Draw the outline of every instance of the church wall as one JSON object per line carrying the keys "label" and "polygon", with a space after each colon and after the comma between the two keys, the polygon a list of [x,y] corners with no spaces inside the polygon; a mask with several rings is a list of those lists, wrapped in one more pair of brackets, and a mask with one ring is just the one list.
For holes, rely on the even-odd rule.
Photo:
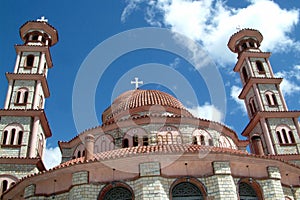
{"label": "church wall", "polygon": [[19,164],[1,164],[0,167],[0,174],[9,174],[13,175],[19,179],[28,175],[29,174],[37,173],[38,171],[37,167],[35,165],[27,164],[29,165]]}
{"label": "church wall", "polygon": [[[116,186],[120,184],[128,185],[132,190],[136,199],[156,199],[161,200],[170,199],[171,190],[174,183],[187,182],[195,183],[195,181],[201,185],[209,199],[238,199],[238,187],[240,180],[245,179],[244,177],[232,177],[231,172],[230,161],[214,161],[211,166],[213,168],[214,174],[209,176],[195,178],[192,176],[188,178],[183,176],[173,177],[162,177],[156,169],[157,165],[156,163],[147,163],[146,168],[140,168],[140,175],[137,179],[129,181],[124,180],[119,182],[118,180],[109,183],[97,182],[90,182],[89,173],[88,171],[74,171],[72,177],[72,185],[69,190],[62,193],[47,195],[35,195],[36,185],[28,185],[24,195],[25,199],[42,199],[46,200],[55,198],[59,200],[72,199],[97,199],[104,187],[106,187],[111,184]],[[252,181],[258,184],[258,188],[261,192],[264,200],[283,199],[287,196],[294,200],[293,195],[297,196],[299,192],[299,188],[294,188],[294,195],[291,191],[290,188],[281,186],[281,177],[279,169],[276,167],[267,167],[268,177]],[[155,169],[152,170],[148,168],[154,167]],[[144,174],[143,169],[148,172]]]}

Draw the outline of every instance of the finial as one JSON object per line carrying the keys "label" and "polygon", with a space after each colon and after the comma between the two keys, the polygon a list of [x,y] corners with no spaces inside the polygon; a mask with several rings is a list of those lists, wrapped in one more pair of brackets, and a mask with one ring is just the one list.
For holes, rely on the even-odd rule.
{"label": "finial", "polygon": [[135,89],[138,89],[140,84],[141,86],[143,83],[143,81],[139,81],[138,77],[133,78],[136,80],[132,81],[131,80],[131,84],[135,84]]}
{"label": "finial", "polygon": [[48,18],[47,20],[44,15],[43,17],[42,15],[41,19],[37,19],[38,22],[48,22]]}

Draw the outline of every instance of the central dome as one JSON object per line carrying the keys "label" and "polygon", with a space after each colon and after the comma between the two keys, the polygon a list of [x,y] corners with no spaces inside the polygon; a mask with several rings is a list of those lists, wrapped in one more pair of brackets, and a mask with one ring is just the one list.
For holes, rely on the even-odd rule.
{"label": "central dome", "polygon": [[161,91],[155,90],[145,90],[137,89],[135,90],[131,90],[124,93],[119,96],[113,101],[112,105],[105,110],[102,115],[102,121],[105,123],[114,121],[128,117],[134,117],[141,116],[149,114],[166,115],[175,115],[188,116],[192,116],[186,109],[179,100],[171,95]]}

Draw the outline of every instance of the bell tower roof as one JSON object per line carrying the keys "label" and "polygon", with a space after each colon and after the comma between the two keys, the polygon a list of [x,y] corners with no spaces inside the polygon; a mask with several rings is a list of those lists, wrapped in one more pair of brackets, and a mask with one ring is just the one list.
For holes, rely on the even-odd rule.
{"label": "bell tower roof", "polygon": [[231,36],[229,41],[227,45],[230,50],[235,53],[238,53],[239,51],[238,47],[243,40],[246,40],[250,38],[256,41],[257,47],[259,47],[261,42],[262,42],[263,38],[262,34],[257,30],[253,29],[250,29],[246,28],[239,31]]}
{"label": "bell tower roof", "polygon": [[51,42],[50,41],[49,46],[51,46],[55,45],[58,41],[58,35],[57,31],[53,26],[48,23],[48,20],[43,17],[42,18],[35,21],[28,21],[20,27],[20,36],[22,40],[26,43],[28,39],[28,35],[29,35],[35,32],[39,32],[43,34],[47,35],[47,36]]}

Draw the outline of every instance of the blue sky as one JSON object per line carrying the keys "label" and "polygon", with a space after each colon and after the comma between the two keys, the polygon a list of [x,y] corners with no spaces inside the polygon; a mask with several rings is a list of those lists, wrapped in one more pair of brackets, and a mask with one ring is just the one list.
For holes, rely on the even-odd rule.
{"label": "blue sky", "polygon": [[[260,30],[264,37],[262,45],[262,51],[272,51],[271,64],[276,75],[285,79],[281,86],[290,110],[300,110],[300,53],[300,27],[299,23],[300,5],[299,0],[260,0],[220,1],[204,0],[200,1],[182,0],[163,0],[151,1],[147,0],[115,1],[108,0],[83,2],[77,1],[28,1],[9,0],[0,2],[0,93],[0,100],[2,109],[7,89],[7,83],[4,72],[12,72],[16,56],[13,44],[22,44],[19,34],[19,27],[27,21],[32,20],[45,16],[58,31],[59,41],[51,50],[54,66],[49,72],[48,80],[51,95],[46,102],[46,113],[54,136],[47,141],[47,158],[57,157],[57,140],[68,141],[84,129],[101,124],[101,114],[120,93],[135,87],[129,83],[135,76],[139,76],[145,82],[141,89],[159,89],[170,93],[180,99],[185,106],[193,113],[200,117],[207,118],[222,122],[240,134],[248,122],[248,117],[243,106],[243,102],[236,99],[241,87],[239,76],[232,71],[236,61],[236,55],[230,52],[226,45],[230,36],[240,28],[254,28]],[[136,33],[136,28],[141,28],[147,32],[147,27],[168,28],[162,30],[182,34],[185,38],[177,40],[191,53],[189,58],[180,56],[172,51],[159,48],[147,48],[142,46],[138,49],[119,55],[107,66],[100,66],[108,55],[113,55],[118,51],[113,48],[128,44],[126,40],[119,44],[109,43],[122,35],[124,31]],[[83,94],[80,102],[86,100],[85,91],[90,89],[92,84],[95,89],[94,105],[90,105],[95,110],[98,122],[91,120],[81,119],[85,122],[79,128],[74,121],[73,115],[79,115],[72,108],[74,94]],[[199,53],[199,47],[217,70],[216,76],[204,77],[199,66],[191,64],[187,60],[196,58]],[[84,91],[79,90],[73,87],[85,66],[84,61],[88,62],[91,56],[91,51],[99,57],[91,69],[105,69],[99,78],[99,82],[91,83],[93,75],[99,75],[90,70],[79,83]],[[207,81],[217,79],[222,83],[222,87],[218,88],[214,91]],[[194,95],[184,95],[181,88],[185,83]],[[107,47],[102,55],[97,54],[105,42],[116,46]],[[56,162],[49,159],[47,165],[51,166]],[[160,40],[147,35],[155,42]],[[147,73],[148,68],[151,72]]]}

